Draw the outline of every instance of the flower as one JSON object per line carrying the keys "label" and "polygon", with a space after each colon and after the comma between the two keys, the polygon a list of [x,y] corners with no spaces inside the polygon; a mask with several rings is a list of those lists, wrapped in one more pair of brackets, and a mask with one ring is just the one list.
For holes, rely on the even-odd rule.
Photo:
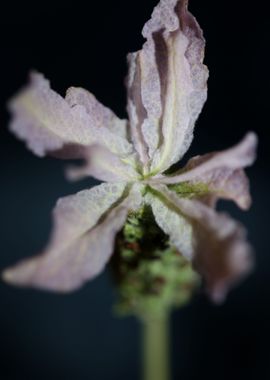
{"label": "flower", "polygon": [[92,94],[81,88],[70,87],[64,99],[51,89],[49,83],[41,74],[32,72],[29,85],[11,100],[9,107],[13,116],[10,129],[13,133],[26,142],[29,149],[39,156],[49,154],[63,158],[79,158],[85,161],[84,166],[67,168],[67,176],[71,179],[78,179],[84,176],[92,176],[105,182],[98,186],[58,200],[53,212],[54,226],[50,242],[43,253],[5,270],[3,276],[6,281],[16,285],[37,287],[57,291],[71,291],[78,288],[101,272],[113,253],[115,236],[123,227],[130,212],[138,210],[145,204],[151,207],[157,224],[169,237],[171,245],[190,261],[205,280],[208,291],[214,301],[221,301],[231,286],[250,270],[252,263],[251,247],[246,240],[245,228],[227,215],[215,211],[216,201],[220,198],[230,199],[243,209],[247,209],[250,204],[248,181],[242,169],[254,163],[257,138],[251,131],[237,146],[222,152],[216,152],[193,158],[178,172],[168,175],[166,171],[181,159],[191,144],[195,122],[206,100],[208,69],[202,64],[205,45],[202,32],[196,20],[187,9],[188,0],[161,0],[154,10],[151,18],[145,25],[142,33],[146,40],[141,51],[128,54],[129,71],[126,83],[128,96],[127,105],[129,120],[120,120],[112,111],[100,104]]}

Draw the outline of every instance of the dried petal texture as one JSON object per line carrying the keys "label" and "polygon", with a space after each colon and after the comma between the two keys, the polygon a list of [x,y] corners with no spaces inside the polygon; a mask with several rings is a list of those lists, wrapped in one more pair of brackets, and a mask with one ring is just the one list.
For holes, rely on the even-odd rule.
{"label": "dried petal texture", "polygon": [[[187,10],[187,1],[181,0],[161,0],[154,10],[151,18],[145,25],[143,29],[143,35],[146,39],[143,49],[128,56],[129,72],[127,83],[128,93],[128,109],[132,134],[136,149],[140,154],[144,164],[149,157],[152,161],[151,172],[162,172],[182,157],[188,148],[192,140],[194,124],[206,99],[207,91],[206,83],[208,75],[207,68],[202,64],[204,53],[204,41],[202,32],[193,16]],[[148,158],[145,151],[147,146]]]}
{"label": "dried petal texture", "polygon": [[208,291],[214,301],[219,302],[223,301],[229,289],[251,270],[252,266],[252,251],[250,246],[246,240],[246,233],[242,225],[235,221],[225,214],[219,214],[199,201],[180,198],[173,192],[169,190],[165,185],[158,185],[153,188],[158,192],[156,196],[160,197],[165,205],[186,218],[192,226],[193,230],[193,260],[194,266],[203,277],[205,279]]}
{"label": "dried petal texture", "polygon": [[[146,140],[150,142],[150,149],[153,160],[151,167],[151,172],[162,172],[180,159],[184,154],[192,141],[194,124],[206,99],[207,93],[207,86],[208,70],[202,63],[204,55],[204,41],[202,32],[194,17],[187,11],[187,1],[181,0],[161,0],[153,12],[152,17],[144,26],[143,35],[147,40],[141,53],[141,71],[146,73],[142,77],[142,97],[145,108],[150,116],[146,126],[143,130]],[[156,143],[151,147],[151,141]]]}
{"label": "dried petal texture", "polygon": [[[109,182],[132,181],[138,179],[138,173],[135,168],[139,166],[134,153],[127,155],[116,154],[112,153],[111,148],[106,147],[99,145],[93,145],[90,147],[81,148],[78,157],[85,160],[84,166],[74,166],[68,167],[66,172],[68,180],[77,180],[88,176],[92,176],[100,180]],[[82,88],[71,87],[67,90],[66,99],[71,108],[79,105],[84,107],[92,120],[92,124],[96,125],[99,128],[103,126],[120,139],[127,139],[127,121],[118,119],[112,111],[101,104],[96,99],[90,92]],[[65,158],[71,158],[74,148],[71,154],[65,154]],[[64,154],[70,152],[67,146],[64,150]],[[59,153],[63,156],[63,152]]]}
{"label": "dried petal texture", "polygon": [[98,128],[102,127],[106,128],[115,135],[119,136],[123,138],[127,138],[127,120],[123,120],[118,118],[110,109],[104,106],[97,100],[93,94],[86,90],[82,88],[78,87],[71,87],[67,90],[65,99],[72,108],[76,106],[83,106],[91,119],[91,124]]}
{"label": "dried petal texture", "polygon": [[127,108],[129,119],[130,135],[135,148],[138,153],[141,165],[146,168],[149,158],[147,151],[147,147],[145,139],[142,132],[142,125],[147,116],[146,110],[142,102],[141,87],[141,72],[139,60],[138,53],[129,53],[127,59],[129,68],[128,73],[126,80],[127,94]]}
{"label": "dried petal texture", "polygon": [[[40,74],[34,73],[30,75],[30,84],[23,90],[10,102],[9,107],[13,115],[13,119],[10,128],[18,137],[26,141],[29,148],[36,154],[43,157],[47,152],[58,150],[67,145],[87,146],[97,143],[105,146],[113,152],[121,155],[126,155],[132,152],[132,147],[124,137],[116,135],[106,127],[100,124],[100,120],[106,119],[105,115],[107,110],[96,102],[93,108],[93,114],[90,116],[85,107],[79,104],[72,106],[64,99],[50,88],[49,82]],[[119,124],[123,125],[122,120]]]}
{"label": "dried petal texture", "polygon": [[67,168],[66,172],[68,180],[76,180],[80,179],[84,177],[90,176],[94,177],[99,180],[109,182],[120,182],[124,181],[129,182],[139,181],[139,173],[132,167],[137,163],[132,163],[133,165],[127,163],[116,155],[110,152],[109,150],[98,145],[94,145],[84,151],[84,158],[87,162],[81,166],[71,166]]}
{"label": "dried petal texture", "polygon": [[192,230],[192,226],[187,219],[173,209],[168,207],[159,197],[149,192],[145,196],[146,203],[150,205],[152,209],[155,219],[158,225],[170,238],[170,243],[177,248],[178,251],[184,256],[189,259],[191,259],[193,253]]}
{"label": "dried petal texture", "polygon": [[251,198],[249,192],[249,182],[242,168],[252,165],[256,159],[257,136],[250,131],[238,145],[224,151],[211,153],[201,156],[197,156],[190,160],[184,169],[177,176],[177,172],[173,177],[165,177],[157,179],[158,182],[169,184],[185,182],[190,182],[194,184],[199,183],[207,184],[209,191],[208,195],[212,195],[211,200],[213,204],[218,197],[222,198],[234,200],[241,209],[248,209],[251,202]]}
{"label": "dried petal texture", "polygon": [[136,209],[140,203],[140,192],[135,188],[126,195],[125,184],[103,184],[93,188],[59,200],[54,211],[54,229],[50,244],[43,254],[26,260],[9,269],[4,272],[4,279],[13,284],[24,286],[31,286],[58,291],[70,291],[79,287],[86,281],[92,278],[101,272],[108,260],[113,250],[115,234],[123,227],[129,208]]}

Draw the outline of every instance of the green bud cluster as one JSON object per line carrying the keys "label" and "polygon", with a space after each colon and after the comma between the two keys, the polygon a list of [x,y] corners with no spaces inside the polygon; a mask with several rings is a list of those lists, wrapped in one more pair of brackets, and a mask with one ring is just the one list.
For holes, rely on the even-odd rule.
{"label": "green bud cluster", "polygon": [[151,210],[149,206],[145,206],[138,211],[130,214],[122,231],[118,235],[116,241],[115,253],[111,262],[114,276],[117,282],[118,298],[116,309],[120,314],[133,314],[142,318],[146,318],[150,316],[159,316],[170,311],[171,309],[182,306],[188,301],[199,282],[197,274],[193,270],[191,264],[173,247],[169,243],[168,237],[157,225]]}

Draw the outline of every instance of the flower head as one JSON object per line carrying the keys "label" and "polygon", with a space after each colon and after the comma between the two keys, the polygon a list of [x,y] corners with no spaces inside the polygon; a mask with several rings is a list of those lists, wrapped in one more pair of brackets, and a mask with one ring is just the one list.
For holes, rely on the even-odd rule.
{"label": "flower head", "polygon": [[156,223],[169,237],[171,246],[193,263],[194,267],[205,279],[208,291],[214,300],[219,301],[223,299],[229,287],[251,269],[251,251],[244,228],[225,214],[215,212],[216,201],[220,198],[230,199],[243,209],[247,209],[250,204],[248,181],[242,169],[254,163],[257,138],[254,133],[250,133],[236,146],[228,150],[195,157],[182,170],[167,176],[166,171],[183,157],[192,142],[194,125],[206,100],[208,71],[203,62],[205,44],[202,32],[196,20],[187,9],[188,0],[161,0],[154,10],[151,18],[145,25],[142,33],[146,40],[141,50],[128,55],[129,70],[126,82],[127,88],[127,108],[129,120],[121,120],[109,109],[105,107],[89,92],[81,88],[70,87],[64,99],[51,89],[49,83],[41,74],[31,73],[30,84],[11,100],[9,107],[13,116],[10,129],[39,157],[48,154],[64,158],[84,159],[85,164],[80,167],[68,167],[67,178],[77,179],[87,176],[92,176],[106,183],[59,200],[53,212],[54,226],[50,241],[44,252],[36,257],[25,260],[4,272],[4,280],[17,285],[32,286],[57,291],[70,291],[78,288],[101,272],[113,253],[115,236],[123,227],[129,214],[146,205],[151,207]]}

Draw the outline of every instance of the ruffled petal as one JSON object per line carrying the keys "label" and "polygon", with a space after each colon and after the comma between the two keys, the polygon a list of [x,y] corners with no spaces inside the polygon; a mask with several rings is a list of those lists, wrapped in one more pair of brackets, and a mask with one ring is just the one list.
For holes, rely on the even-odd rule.
{"label": "ruffled petal", "polygon": [[246,240],[246,232],[243,226],[225,214],[219,214],[199,201],[180,198],[173,192],[169,190],[165,185],[156,185],[154,188],[155,196],[160,198],[165,206],[177,215],[186,218],[192,227],[193,233],[193,253],[192,258],[195,269],[201,274],[206,283],[207,289],[210,295],[215,302],[219,302],[223,301],[229,289],[247,274],[252,269],[252,250],[249,244]]}
{"label": "ruffled petal", "polygon": [[151,206],[156,222],[161,229],[169,236],[171,244],[176,247],[179,252],[185,257],[190,260],[193,254],[192,226],[186,218],[182,215],[171,208],[156,194],[149,192],[145,194],[145,202]]}
{"label": "ruffled petal", "polygon": [[[126,155],[131,153],[133,149],[131,144],[122,136],[114,134],[116,126],[111,129],[101,123],[108,121],[110,124],[117,124],[117,119],[106,108],[102,106],[95,100],[90,114],[83,104],[71,104],[51,89],[48,81],[40,74],[36,73],[32,73],[30,77],[30,84],[9,102],[9,108],[13,116],[10,127],[13,132],[20,138],[26,142],[29,149],[39,156],[43,156],[47,153],[59,150],[64,150],[65,146],[73,145],[76,159],[78,155],[75,148],[80,152],[80,147],[88,146],[97,143],[108,148],[114,153],[121,155]],[[120,125],[124,128],[124,122],[119,120]],[[67,97],[70,101],[71,94]],[[73,89],[69,91],[73,94]]]}
{"label": "ruffled petal", "polygon": [[70,87],[66,93],[65,99],[72,108],[79,105],[84,107],[91,120],[91,124],[98,128],[103,127],[107,129],[114,134],[126,139],[127,137],[127,120],[120,119],[108,108],[103,105],[97,100],[93,94],[86,90],[82,88],[78,87]]}
{"label": "ruffled petal", "polygon": [[221,198],[234,200],[241,209],[248,209],[251,203],[251,199],[249,191],[249,182],[242,168],[252,165],[256,157],[257,137],[254,133],[250,132],[244,138],[241,142],[234,147],[221,152],[217,152],[195,157],[189,161],[185,168],[181,170],[180,174],[157,179],[158,182],[169,184],[175,184],[185,182],[193,185],[200,184],[205,184],[207,189],[206,193],[207,201],[214,204],[217,198]]}
{"label": "ruffled petal", "polygon": [[98,145],[94,145],[84,150],[83,154],[85,162],[83,165],[77,166],[69,166],[66,171],[67,178],[72,181],[80,179],[84,177],[90,176],[94,177],[99,180],[109,182],[123,182],[121,181],[133,182],[139,179],[139,175],[135,168],[136,163],[131,157],[123,159],[114,154],[107,149]]}
{"label": "ruffled petal", "polygon": [[131,129],[134,133],[134,140],[138,139],[143,151],[145,144],[148,150],[148,154],[153,161],[151,167],[152,172],[162,172],[182,157],[191,143],[194,125],[208,94],[206,84],[208,73],[207,68],[202,64],[204,53],[204,41],[202,32],[194,17],[187,10],[187,0],[161,0],[153,12],[152,17],[144,26],[143,35],[147,40],[142,50],[129,57],[130,71],[128,79],[128,107],[131,123]]}
{"label": "ruffled petal", "polygon": [[125,184],[103,184],[93,188],[59,200],[54,211],[54,228],[51,240],[48,247],[43,254],[26,260],[4,271],[3,277],[6,281],[15,285],[36,287],[56,291],[66,292],[79,288],[83,283],[99,274],[103,269],[113,252],[115,235],[122,228],[129,210],[137,208],[140,202],[140,191],[131,190],[128,194]]}
{"label": "ruffled petal", "polygon": [[129,121],[130,133],[132,141],[140,159],[140,163],[145,167],[147,166],[149,159],[147,145],[142,130],[142,126],[145,120],[147,120],[147,113],[142,101],[141,86],[142,81],[140,65],[139,57],[139,53],[129,53],[127,58],[129,70],[128,71],[128,75],[126,79],[127,95],[127,109],[129,117]]}

